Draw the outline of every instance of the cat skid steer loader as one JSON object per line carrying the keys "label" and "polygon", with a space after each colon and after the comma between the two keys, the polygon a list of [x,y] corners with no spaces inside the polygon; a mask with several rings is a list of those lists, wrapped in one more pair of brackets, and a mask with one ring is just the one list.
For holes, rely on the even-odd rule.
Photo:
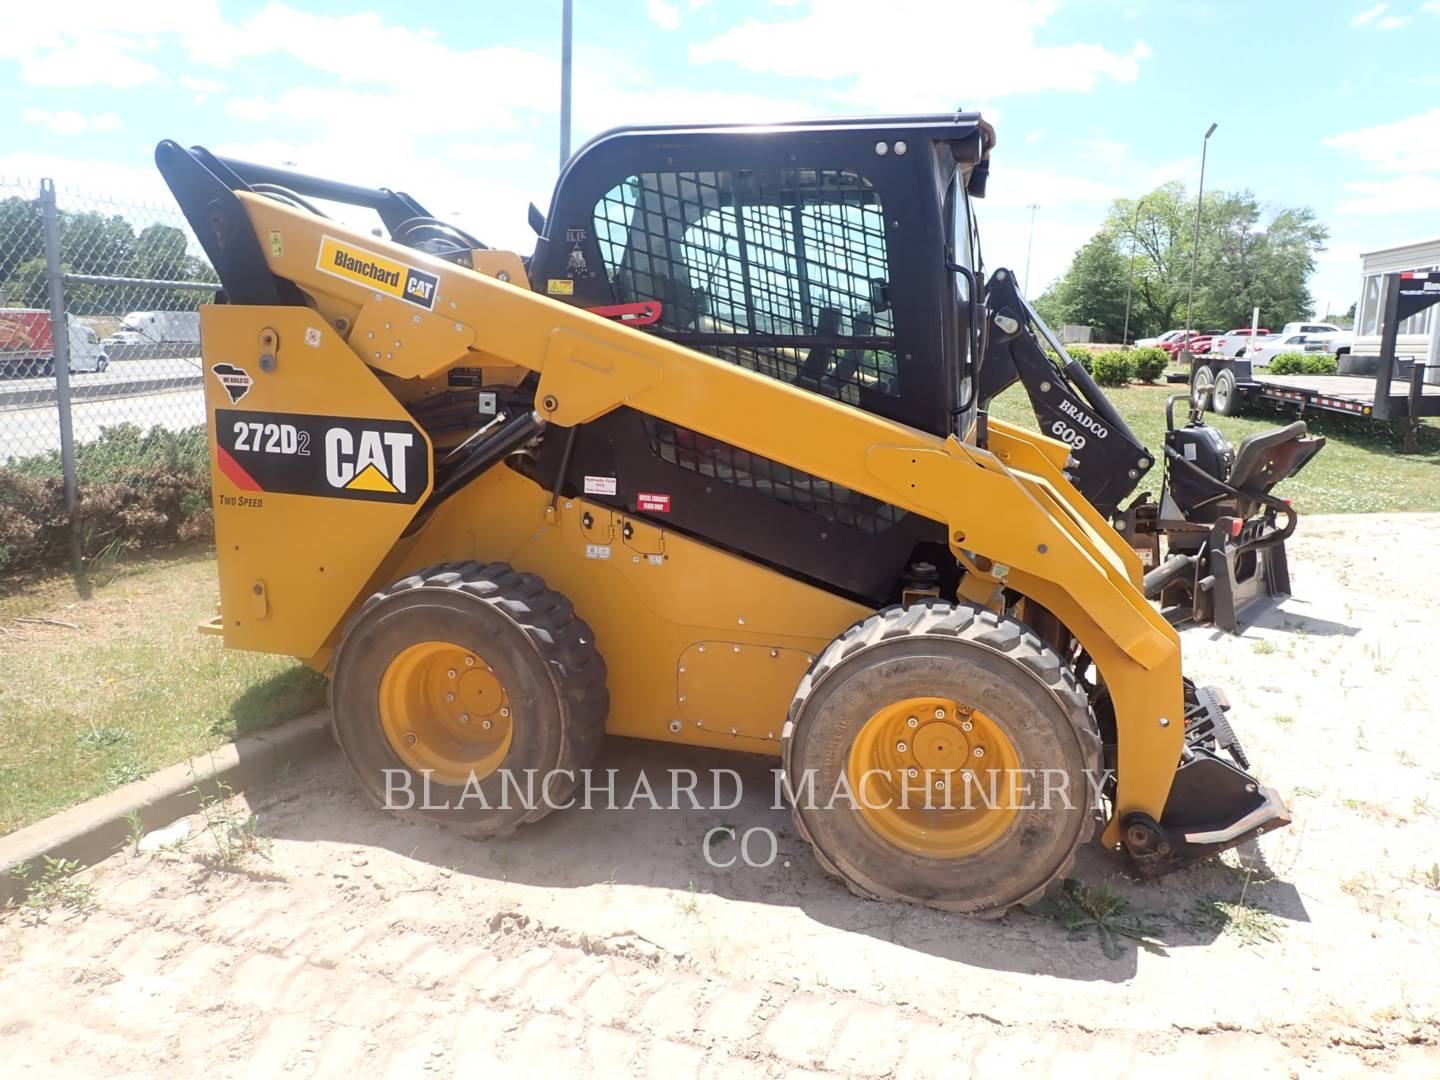
{"label": "cat skid steer loader", "polygon": [[[1281,798],[1245,773],[1221,693],[1184,678],[1178,634],[1143,594],[1140,558],[1071,482],[1071,446],[986,418],[977,394],[991,320],[971,212],[986,183],[994,131],[975,113],[741,127],[627,128],[592,140],[565,168],[531,258],[491,249],[398,192],[339,183],[161,143],[156,161],[218,271],[223,291],[202,313],[221,599],[213,629],[231,647],[290,654],[329,674],[336,739],[370,795],[428,783],[431,809],[410,810],[477,837],[499,835],[566,803],[606,733],[779,756],[799,827],[822,865],[858,893],[990,916],[1039,896],[1103,821],[1102,841],[1154,876],[1289,823]],[[334,203],[376,211],[384,228],[373,234],[326,215]],[[540,777],[536,800],[504,798],[517,777]]]}

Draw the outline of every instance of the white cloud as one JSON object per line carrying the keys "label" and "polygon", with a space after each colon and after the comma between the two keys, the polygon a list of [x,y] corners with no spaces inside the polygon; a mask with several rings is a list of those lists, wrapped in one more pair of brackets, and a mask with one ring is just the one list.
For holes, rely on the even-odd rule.
{"label": "white cloud", "polygon": [[177,80],[181,86],[200,94],[207,94],[220,93],[227,90],[226,84],[213,79],[196,77],[189,75],[181,75]]}
{"label": "white cloud", "polygon": [[1407,175],[1376,181],[1363,181],[1344,184],[1344,188],[1350,195],[1336,202],[1334,209],[1337,214],[1382,215],[1402,212],[1413,214],[1440,209],[1440,178],[1422,175]]}
{"label": "white cloud", "polygon": [[1388,4],[1382,2],[1371,8],[1356,14],[1351,20],[1351,26],[1360,27],[1382,15],[1388,8]]}
{"label": "white cloud", "polygon": [[1388,15],[1380,19],[1376,27],[1381,30],[1387,30],[1396,29],[1407,24],[1411,20],[1411,16],[1407,15]]}
{"label": "white cloud", "polygon": [[1362,162],[1384,172],[1440,172],[1440,106],[1402,120],[1327,137],[1322,141],[1325,146],[1341,150]]}
{"label": "white cloud", "polygon": [[1044,137],[1046,133],[1042,128],[1028,133],[1025,141],[1028,143],[1035,143]]}
{"label": "white cloud", "polygon": [[42,109],[30,108],[23,111],[22,117],[26,122],[47,127],[55,134],[67,135],[80,134],[90,131],[106,131],[119,130],[123,125],[121,119],[115,113],[103,113],[92,117],[88,117],[72,110],[64,110],[53,113]]}
{"label": "white cloud", "polygon": [[1420,12],[1428,12],[1440,14],[1440,0],[1428,0],[1420,6]]}
{"label": "white cloud", "polygon": [[[662,29],[669,31],[677,30],[680,23],[680,10],[678,5],[667,3],[663,0],[646,0],[646,9],[650,19]],[[691,10],[695,10],[693,4]]]}
{"label": "white cloud", "polygon": [[[1126,52],[1116,52],[1096,44],[1040,45],[1035,38],[1056,9],[1052,0],[1018,0],[992,5],[933,4],[930,0],[891,0],[878,18],[873,0],[813,0],[808,13],[766,21],[751,19],[709,41],[692,44],[689,57],[696,63],[729,63],[749,71],[771,73],[821,84],[848,104],[873,110],[950,108],[973,101],[981,93],[992,98],[1023,92],[1090,90],[1101,77],[1129,83],[1152,53],[1141,41]],[[979,47],[956,51],[956,41],[1005,42],[1005,48]]]}

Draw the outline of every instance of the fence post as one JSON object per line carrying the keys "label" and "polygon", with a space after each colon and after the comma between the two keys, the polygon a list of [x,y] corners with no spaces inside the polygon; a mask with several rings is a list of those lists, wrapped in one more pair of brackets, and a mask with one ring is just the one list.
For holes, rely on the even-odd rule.
{"label": "fence post", "polygon": [[49,288],[53,358],[65,499],[69,523],[71,563],[77,589],[81,596],[88,598],[89,588],[84,573],[77,516],[78,490],[71,409],[70,382],[70,339],[60,255],[58,212],[54,181],[48,178],[41,181],[40,194],[44,235],[46,265]]}

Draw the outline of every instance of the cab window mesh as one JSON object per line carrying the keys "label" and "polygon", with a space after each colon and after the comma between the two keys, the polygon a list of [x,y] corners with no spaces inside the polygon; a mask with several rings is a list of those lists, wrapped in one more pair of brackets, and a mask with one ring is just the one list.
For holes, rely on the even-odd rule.
{"label": "cab window mesh", "polygon": [[595,235],[618,303],[660,299],[664,311],[655,331],[668,338],[769,376],[856,404],[865,390],[899,396],[883,212],[877,195],[865,179],[844,171],[793,170],[776,172],[692,172],[644,173],[631,176],[602,197],[595,210]]}
{"label": "cab window mesh", "polygon": [[736,487],[770,497],[791,507],[819,515],[829,521],[877,534],[891,528],[906,513],[902,509],[691,430],[646,416],[644,422],[653,452],[667,462]]}

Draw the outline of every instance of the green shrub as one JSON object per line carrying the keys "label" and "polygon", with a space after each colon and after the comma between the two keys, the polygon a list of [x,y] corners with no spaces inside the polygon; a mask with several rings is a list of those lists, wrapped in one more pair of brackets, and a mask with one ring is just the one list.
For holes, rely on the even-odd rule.
{"label": "green shrub", "polygon": [[1080,346],[1065,346],[1066,351],[1071,358],[1077,362],[1088,372],[1093,373],[1093,367],[1094,357],[1090,350]]}
{"label": "green shrub", "polygon": [[1273,357],[1267,369],[1270,374],[1279,375],[1312,374],[1334,374],[1338,372],[1338,358],[1322,353],[1284,353]]}
{"label": "green shrub", "polygon": [[[208,536],[212,531],[207,434],[203,425],[174,433],[158,427],[145,432],[134,424],[105,429],[98,439],[76,446],[76,469],[80,496],[74,515],[83,557],[157,546]],[[59,455],[53,452],[12,461],[0,469],[0,572],[63,562],[68,557],[70,516],[66,509]]]}
{"label": "green shrub", "polygon": [[1135,367],[1130,356],[1125,351],[1108,351],[1095,354],[1092,364],[1091,372],[1096,382],[1102,386],[1116,387],[1125,385],[1135,374]]}
{"label": "green shrub", "polygon": [[1135,377],[1140,381],[1148,383],[1156,382],[1161,377],[1169,363],[1169,356],[1163,349],[1152,347],[1131,350],[1129,354],[1134,366]]}

